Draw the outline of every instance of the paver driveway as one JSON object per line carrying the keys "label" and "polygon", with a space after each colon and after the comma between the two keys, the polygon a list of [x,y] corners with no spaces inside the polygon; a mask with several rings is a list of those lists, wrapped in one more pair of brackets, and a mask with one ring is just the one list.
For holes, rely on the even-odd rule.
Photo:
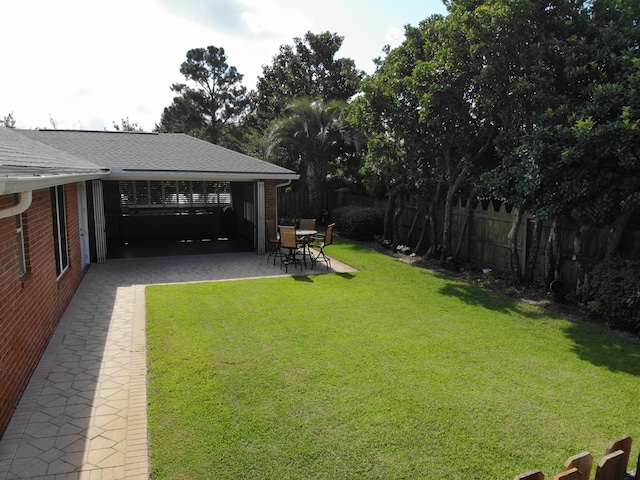
{"label": "paver driveway", "polygon": [[[57,328],[38,366],[0,443],[0,479],[70,480],[75,479],[149,479],[147,431],[145,316],[144,285],[238,279],[285,275],[284,270],[254,253],[220,254],[114,260],[91,266]],[[347,266],[333,260],[331,272],[354,271]],[[323,263],[305,273],[327,273]]]}

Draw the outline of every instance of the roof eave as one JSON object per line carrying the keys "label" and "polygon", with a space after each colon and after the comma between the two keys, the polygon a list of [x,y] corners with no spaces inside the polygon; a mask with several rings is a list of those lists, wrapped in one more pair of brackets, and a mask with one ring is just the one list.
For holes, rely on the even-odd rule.
{"label": "roof eave", "polygon": [[0,195],[4,195],[42,189],[65,184],[101,179],[108,175],[103,172],[94,172],[92,173],[87,172],[83,173],[63,174],[32,175],[24,176],[16,175],[4,177],[0,177]]}
{"label": "roof eave", "polygon": [[178,180],[223,181],[252,182],[260,180],[298,180],[300,175],[293,173],[282,173],[254,172],[250,173],[238,172],[200,172],[178,171],[124,171],[112,170],[107,180]]}

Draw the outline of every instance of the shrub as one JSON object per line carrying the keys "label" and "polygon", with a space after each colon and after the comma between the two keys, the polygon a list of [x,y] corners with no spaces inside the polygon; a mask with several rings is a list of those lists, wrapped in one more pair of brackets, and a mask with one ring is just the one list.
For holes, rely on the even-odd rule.
{"label": "shrub", "polygon": [[332,220],[336,225],[336,229],[342,234],[347,237],[358,240],[371,240],[374,236],[383,233],[384,227],[384,213],[378,208],[350,206],[340,207],[332,211]]}
{"label": "shrub", "polygon": [[597,264],[593,269],[591,287],[592,300],[589,304],[590,309],[613,327],[618,328],[640,334],[640,261],[616,259]]}

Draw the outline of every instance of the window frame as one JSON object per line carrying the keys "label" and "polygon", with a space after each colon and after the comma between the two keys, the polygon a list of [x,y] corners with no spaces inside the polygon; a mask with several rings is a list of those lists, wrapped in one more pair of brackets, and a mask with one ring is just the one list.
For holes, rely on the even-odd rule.
{"label": "window frame", "polygon": [[16,234],[17,238],[18,258],[19,264],[20,274],[21,278],[29,273],[29,268],[27,255],[26,250],[26,245],[24,223],[23,216],[21,212],[20,214],[16,215]]}
{"label": "window frame", "polygon": [[66,272],[69,267],[68,234],[66,222],[66,214],[64,185],[51,187],[51,197],[52,219],[54,251],[57,278],[59,279]]}

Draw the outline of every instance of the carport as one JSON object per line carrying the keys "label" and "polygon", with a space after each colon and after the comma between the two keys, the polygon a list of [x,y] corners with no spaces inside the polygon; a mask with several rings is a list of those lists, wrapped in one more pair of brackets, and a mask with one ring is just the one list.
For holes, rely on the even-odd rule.
{"label": "carport", "polygon": [[255,244],[255,215],[250,214],[255,210],[255,183],[208,180],[110,180],[102,182],[105,218],[105,231],[108,258],[172,255],[179,254],[253,251]]}
{"label": "carport", "polygon": [[110,171],[104,179],[87,182],[87,228],[92,262],[102,263],[109,258],[234,251],[253,251],[263,254],[265,247],[264,219],[276,218],[276,189],[300,177],[288,169],[182,134],[60,130],[24,130],[19,133],[89,161]]}

